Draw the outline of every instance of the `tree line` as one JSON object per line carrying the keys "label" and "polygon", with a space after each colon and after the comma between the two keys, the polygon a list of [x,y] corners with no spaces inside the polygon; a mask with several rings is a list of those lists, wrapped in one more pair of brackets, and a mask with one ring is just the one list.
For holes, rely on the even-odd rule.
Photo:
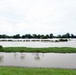
{"label": "tree line", "polygon": [[15,39],[24,38],[22,39],[26,38],[31,39],[32,38],[41,39],[54,38],[76,38],[76,35],[68,33],[62,35],[58,35],[56,36],[51,33],[52,34],[45,34],[47,35],[42,34],[44,35],[40,34],[28,34],[22,35],[18,34],[10,36],[11,35],[2,34],[1,33],[0,38],[13,38]]}

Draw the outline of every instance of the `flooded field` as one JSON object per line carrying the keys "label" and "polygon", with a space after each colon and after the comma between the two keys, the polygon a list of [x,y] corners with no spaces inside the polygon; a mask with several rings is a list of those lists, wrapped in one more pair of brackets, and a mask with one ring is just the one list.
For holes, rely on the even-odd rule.
{"label": "flooded field", "polygon": [[74,54],[70,53],[68,54],[67,52],[66,54],[60,53],[62,54],[58,53],[0,53],[0,66],[11,66],[26,67],[35,67],[50,68],[65,68],[76,69],[76,53],[72,53]]}
{"label": "flooded field", "polygon": [[31,41],[25,42],[27,41],[20,41],[22,42],[18,41],[13,41],[15,42],[9,41],[10,42],[6,41],[0,41],[0,45],[2,45],[4,47],[76,47],[76,39],[71,39],[70,41],[66,42],[54,42],[46,41],[48,42],[42,41]]}

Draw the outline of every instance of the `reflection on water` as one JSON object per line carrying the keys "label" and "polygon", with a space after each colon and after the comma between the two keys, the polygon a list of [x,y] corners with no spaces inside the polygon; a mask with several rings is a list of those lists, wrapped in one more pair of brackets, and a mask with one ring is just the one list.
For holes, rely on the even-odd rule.
{"label": "reflection on water", "polygon": [[24,59],[25,57],[25,53],[20,53],[20,56],[18,53],[14,53],[14,58],[16,59],[20,57],[20,59]]}
{"label": "reflection on water", "polygon": [[0,53],[0,66],[13,66],[28,67],[40,67],[55,68],[67,68],[76,69],[76,53],[72,53],[74,54],[70,53],[68,54],[67,52],[66,54],[60,53],[62,54],[56,53],[22,53],[16,52],[18,53]]}
{"label": "reflection on water", "polygon": [[19,53],[21,54],[20,57],[22,59],[26,58],[25,57],[25,54],[23,53]]}
{"label": "reflection on water", "polygon": [[34,57],[35,60],[39,60],[41,59],[39,58],[44,56],[43,52],[42,54],[40,53],[35,53],[34,54],[33,53]]}
{"label": "reflection on water", "polygon": [[18,54],[16,53],[14,53],[14,58],[16,59]]}
{"label": "reflection on water", "polygon": [[35,60],[40,60],[40,56],[39,53],[35,53],[34,56]]}
{"label": "reflection on water", "polygon": [[2,55],[0,55],[0,63],[4,62],[3,61],[4,56]]}

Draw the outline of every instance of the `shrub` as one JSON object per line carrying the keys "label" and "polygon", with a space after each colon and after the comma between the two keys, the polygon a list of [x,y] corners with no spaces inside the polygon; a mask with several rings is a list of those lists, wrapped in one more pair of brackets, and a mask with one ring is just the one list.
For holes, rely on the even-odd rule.
{"label": "shrub", "polygon": [[0,52],[3,51],[3,48],[1,44],[0,47]]}
{"label": "shrub", "polygon": [[68,41],[68,39],[61,38],[61,39],[58,40],[60,41],[64,41],[62,42],[67,41]]}

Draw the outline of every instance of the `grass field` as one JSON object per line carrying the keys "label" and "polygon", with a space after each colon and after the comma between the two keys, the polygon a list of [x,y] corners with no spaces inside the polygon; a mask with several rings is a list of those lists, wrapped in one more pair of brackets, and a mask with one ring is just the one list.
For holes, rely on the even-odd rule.
{"label": "grass field", "polygon": [[66,47],[55,47],[43,48],[33,48],[21,47],[2,47],[4,48],[0,49],[0,52],[37,52],[48,53],[52,53],[50,52],[55,53],[76,53],[76,48]]}
{"label": "grass field", "polygon": [[[28,68],[14,67],[0,67],[0,75],[76,75],[76,69],[64,69],[50,68]],[[37,52],[48,53],[52,52],[53,53],[76,53],[76,48],[64,47],[57,47],[43,48],[34,48],[20,47],[4,47],[0,49],[0,52]]]}
{"label": "grass field", "polygon": [[12,67],[0,67],[0,75],[76,75],[76,70],[66,69],[60,69],[46,68],[26,68]]}

